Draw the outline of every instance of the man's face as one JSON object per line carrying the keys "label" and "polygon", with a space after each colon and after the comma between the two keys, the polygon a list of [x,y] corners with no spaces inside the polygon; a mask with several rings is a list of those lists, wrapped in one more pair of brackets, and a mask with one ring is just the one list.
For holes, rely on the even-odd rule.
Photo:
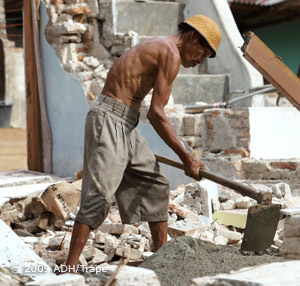
{"label": "man's face", "polygon": [[211,50],[207,43],[200,43],[200,38],[198,34],[192,32],[191,36],[187,40],[182,53],[181,54],[181,64],[186,68],[194,67],[198,64],[202,64],[205,59],[211,55]]}

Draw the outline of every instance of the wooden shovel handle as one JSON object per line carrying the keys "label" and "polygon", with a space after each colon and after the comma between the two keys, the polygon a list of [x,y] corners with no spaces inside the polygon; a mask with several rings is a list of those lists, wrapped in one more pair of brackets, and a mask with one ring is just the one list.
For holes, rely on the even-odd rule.
{"label": "wooden shovel handle", "polygon": [[[243,195],[246,196],[250,197],[254,199],[260,204],[271,204],[272,200],[272,193],[268,192],[259,191],[252,187],[247,185],[218,176],[208,171],[199,170],[199,175],[202,177],[229,188],[234,190]],[[181,163],[164,157],[159,155],[155,155],[155,156],[158,161],[159,162],[184,170],[184,165]]]}

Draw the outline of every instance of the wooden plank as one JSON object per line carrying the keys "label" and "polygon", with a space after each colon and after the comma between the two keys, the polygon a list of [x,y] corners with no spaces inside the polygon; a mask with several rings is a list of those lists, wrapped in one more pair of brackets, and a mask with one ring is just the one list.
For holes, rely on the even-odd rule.
{"label": "wooden plank", "polygon": [[25,51],[25,66],[26,88],[27,117],[27,151],[28,169],[36,171],[43,171],[42,156],[42,142],[41,121],[39,101],[38,90],[37,77],[37,73],[35,59],[35,50],[33,36],[33,32],[31,12],[31,1],[23,0],[24,10],[24,37],[25,41],[24,45]]}
{"label": "wooden plank", "polygon": [[32,4],[32,16],[33,34],[35,57],[36,68],[37,74],[37,79],[39,100],[41,115],[42,137],[43,159],[43,171],[47,173],[52,173],[52,139],[50,127],[46,109],[43,78],[40,56],[39,34],[38,19],[37,20],[38,13],[38,9],[40,0],[31,0]]}
{"label": "wooden plank", "polygon": [[245,42],[242,47],[243,55],[265,78],[267,80],[285,97],[300,111],[300,80],[281,60],[281,59],[272,52],[253,32],[248,32],[245,38]]}

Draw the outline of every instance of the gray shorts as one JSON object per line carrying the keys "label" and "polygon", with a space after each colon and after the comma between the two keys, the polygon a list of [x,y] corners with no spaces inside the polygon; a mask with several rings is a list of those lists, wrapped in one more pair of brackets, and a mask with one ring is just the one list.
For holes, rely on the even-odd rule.
{"label": "gray shorts", "polygon": [[121,217],[122,223],[131,224],[143,221],[155,222],[166,221],[168,217],[169,182],[162,173],[159,164],[144,138],[136,128],[138,121],[139,113],[111,97],[100,95],[87,114],[85,130],[84,157],[83,178],[80,209],[75,220],[88,225],[94,230],[101,225],[107,216],[113,195],[115,195]]}

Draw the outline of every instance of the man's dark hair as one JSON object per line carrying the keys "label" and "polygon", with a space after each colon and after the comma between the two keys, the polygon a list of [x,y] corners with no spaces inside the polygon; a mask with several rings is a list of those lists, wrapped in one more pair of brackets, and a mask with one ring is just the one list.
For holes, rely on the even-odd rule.
{"label": "man's dark hair", "polygon": [[184,22],[180,22],[182,23],[178,24],[178,31],[182,33],[181,34],[187,33],[187,32],[195,30],[196,31],[195,29],[186,23]]}

